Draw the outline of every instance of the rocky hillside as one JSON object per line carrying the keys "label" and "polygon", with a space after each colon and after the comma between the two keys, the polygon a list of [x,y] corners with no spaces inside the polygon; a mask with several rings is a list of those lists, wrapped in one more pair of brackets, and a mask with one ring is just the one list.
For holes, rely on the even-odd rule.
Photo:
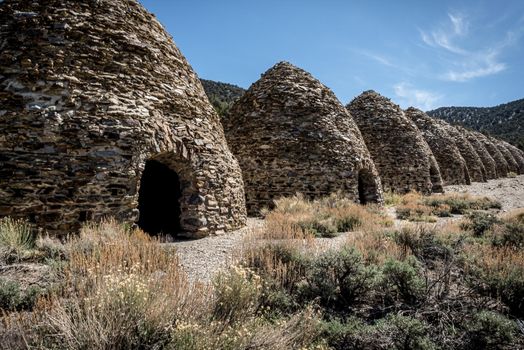
{"label": "rocky hillside", "polygon": [[507,141],[515,145],[524,150],[524,99],[520,99],[515,101],[493,107],[484,108],[474,107],[443,107],[427,112],[431,116],[443,119],[453,124],[459,124],[472,129],[487,133]]}
{"label": "rocky hillside", "polygon": [[210,80],[200,79],[203,85],[205,91],[210,101],[219,114],[220,116],[224,116],[227,112],[233,103],[245,93],[245,89],[228,83],[217,82]]}

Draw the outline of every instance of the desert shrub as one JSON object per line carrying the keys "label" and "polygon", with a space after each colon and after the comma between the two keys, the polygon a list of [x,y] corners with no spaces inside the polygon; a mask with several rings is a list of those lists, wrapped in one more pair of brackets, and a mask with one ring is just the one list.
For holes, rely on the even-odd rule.
{"label": "desert shrub", "polygon": [[16,219],[6,217],[0,219],[0,249],[4,256],[14,255],[15,258],[19,259],[23,253],[34,248],[35,247],[36,235],[32,227],[26,220]]}
{"label": "desert shrub", "polygon": [[63,294],[59,293],[50,297],[51,306],[46,311],[41,327],[46,346],[50,348],[66,348],[70,349],[103,348],[119,349],[138,348],[160,348],[169,343],[174,322],[179,319],[189,322],[208,310],[204,289],[200,290],[191,288],[180,268],[174,251],[165,249],[156,241],[140,231],[128,229],[110,219],[99,224],[89,224],[82,229],[79,237],[73,239],[67,246],[69,259],[63,273],[66,277],[64,283]]}
{"label": "desert shrub", "polygon": [[387,259],[403,259],[406,255],[406,251],[402,251],[401,247],[396,243],[393,235],[387,230],[374,230],[367,232],[357,232],[347,236],[346,246],[354,247],[362,256],[366,264],[382,265]]}
{"label": "desert shrub", "polygon": [[402,195],[399,194],[393,191],[389,190],[384,192],[384,204],[387,206],[395,206],[399,205],[402,201]]}
{"label": "desert shrub", "polygon": [[215,300],[213,314],[213,319],[219,321],[225,326],[229,325],[233,326],[249,317],[254,317],[260,306],[259,300],[262,290],[262,283],[259,275],[255,274],[252,270],[242,267],[234,266],[226,272],[219,273],[214,280],[214,290]]}
{"label": "desert shrub", "polygon": [[329,346],[334,349],[416,349],[425,350],[436,349],[437,347],[428,336],[429,326],[423,322],[413,318],[404,316],[391,314],[373,324],[369,325],[356,318],[350,318],[344,322],[337,319],[322,323],[322,335],[326,340]]}
{"label": "desert shrub", "polygon": [[516,250],[511,247],[495,247],[488,245],[475,244],[465,248],[465,256],[466,272],[469,278],[468,281],[473,288],[482,294],[490,296],[501,300],[508,306],[511,313],[519,317],[524,316],[524,250]]}
{"label": "desert shrub", "polygon": [[340,194],[332,194],[332,195],[312,201],[306,199],[301,195],[296,195],[292,197],[282,198],[275,201],[275,208],[265,215],[268,228],[274,238],[286,238],[300,236],[297,232],[298,231],[304,236],[312,235],[318,237],[333,237],[342,232],[364,229],[368,226],[384,225],[383,226],[391,225],[391,220],[380,210],[372,206],[363,206],[356,203]]}
{"label": "desert shrub", "polygon": [[333,218],[329,217],[320,216],[316,216],[303,221],[297,223],[298,227],[305,233],[314,235],[316,237],[322,237],[329,238],[337,236],[338,230],[337,224]]}
{"label": "desert shrub", "polygon": [[412,349],[425,350],[436,349],[437,347],[427,335],[429,329],[428,325],[421,321],[410,317],[398,315],[389,315],[384,319],[379,321],[375,327],[375,331],[371,333],[375,339],[386,338],[384,343],[391,345],[390,349]]}
{"label": "desert shrub", "polygon": [[468,349],[502,349],[511,344],[515,337],[517,330],[516,324],[506,317],[495,312],[485,311],[481,311],[473,316],[473,318],[465,325],[466,331],[466,340]]}
{"label": "desert shrub", "polygon": [[465,194],[449,193],[451,194],[439,195],[433,195],[424,199],[423,204],[434,208],[438,208],[444,205],[449,207],[449,212],[453,214],[464,214],[471,210],[501,209],[501,205],[498,201],[485,197],[478,197]]}
{"label": "desert shrub", "polygon": [[322,322],[320,326],[321,336],[330,348],[331,349],[351,349],[358,348],[359,339],[358,338],[359,334],[363,334],[362,330],[366,327],[365,323],[361,320],[355,317],[350,317],[342,321],[340,318],[333,318]]}
{"label": "desert shrub", "polygon": [[305,273],[309,265],[309,260],[304,256],[299,244],[295,243],[269,243],[261,246],[256,246],[245,250],[243,260],[245,265],[253,270],[260,275],[266,284],[270,283],[291,293],[295,291],[297,284],[304,279]]}
{"label": "desert shrub", "polygon": [[420,261],[429,262],[438,259],[448,259],[452,253],[452,249],[444,243],[442,239],[437,236],[435,229],[424,226],[419,226],[413,227],[409,226],[405,226],[392,234],[397,245],[399,245],[403,252],[403,256],[406,256],[410,253],[417,257]]}
{"label": "desert shrub", "polygon": [[44,236],[42,237],[38,237],[35,244],[39,252],[41,252],[42,256],[46,259],[58,261],[66,260],[67,256],[67,250],[65,246],[61,242],[56,239],[52,238],[48,236]]}
{"label": "desert shrub", "polygon": [[483,212],[479,212],[475,211],[468,214],[466,220],[462,225],[463,229],[471,231],[475,237],[482,237],[493,228],[495,224],[499,223],[499,219],[494,215],[490,213]]}
{"label": "desert shrub", "polygon": [[417,222],[435,222],[436,218],[433,215],[432,209],[424,205],[417,203],[413,203],[411,202],[397,206],[396,211],[397,218],[403,220],[407,220]]}
{"label": "desert shrub", "polygon": [[43,293],[42,287],[34,286],[29,286],[26,290],[22,290],[19,283],[15,281],[12,281],[0,278],[0,309],[5,311],[26,310],[32,310],[37,300]]}
{"label": "desert shrub", "polygon": [[442,204],[438,206],[433,208],[432,213],[435,215],[439,217],[451,217],[452,215],[452,209],[449,205],[445,204]]}
{"label": "desert shrub", "polygon": [[339,310],[348,309],[367,293],[371,287],[375,272],[372,268],[366,267],[360,254],[354,249],[348,247],[344,247],[339,250],[329,250],[312,259],[311,264],[306,273],[306,282],[301,289],[301,294],[303,298],[310,300],[318,298],[321,305]]}
{"label": "desert shrub", "polygon": [[424,280],[420,274],[420,268],[419,263],[413,256],[409,256],[405,261],[391,260],[386,261],[382,269],[382,273],[381,280],[379,284],[383,293],[386,303],[393,303],[400,301],[409,305],[414,305],[422,301],[425,295],[426,286]]}
{"label": "desert shrub", "polygon": [[295,312],[304,306],[298,303],[296,297],[296,293],[299,283],[305,279],[305,272],[309,265],[307,258],[302,254],[300,246],[295,240],[293,243],[289,242],[276,241],[271,243],[265,243],[261,245],[256,244],[244,250],[242,264],[251,269],[262,278],[262,292],[260,298],[261,309],[266,310],[266,314],[271,314],[270,317],[278,317]]}
{"label": "desert shrub", "polygon": [[[319,313],[306,304],[301,311],[294,314],[289,317],[278,320],[275,324],[267,324],[257,329],[244,347],[241,348],[245,349],[317,349],[321,350],[325,347],[317,347],[320,330],[319,323],[320,325]],[[213,348],[220,349],[224,348],[219,346]],[[240,347],[230,348],[233,349],[239,349]]]}
{"label": "desert shrub", "polygon": [[517,249],[521,249],[524,248],[524,211],[520,210],[503,217],[493,229],[493,234],[492,243],[496,246],[502,246],[513,247]]}

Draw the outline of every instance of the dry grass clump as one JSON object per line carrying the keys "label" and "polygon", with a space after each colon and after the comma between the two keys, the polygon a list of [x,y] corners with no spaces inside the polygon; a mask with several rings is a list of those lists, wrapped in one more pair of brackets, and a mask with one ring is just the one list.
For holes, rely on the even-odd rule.
{"label": "dry grass clump", "polygon": [[497,247],[479,243],[470,245],[465,248],[465,253],[467,257],[466,264],[466,270],[470,278],[470,284],[478,291],[483,294],[502,300],[509,308],[511,313],[520,318],[524,317],[524,251],[521,249],[516,249],[512,247]]}
{"label": "dry grass clump", "polygon": [[449,194],[438,195],[434,195],[424,198],[424,204],[425,204],[433,208],[438,208],[444,205],[448,206],[450,214],[465,214],[472,210],[478,210],[501,209],[501,203],[488,197],[474,196],[469,194],[455,193],[447,193]]}
{"label": "dry grass clump", "polygon": [[[59,268],[64,279],[60,289],[34,301],[35,305],[30,313],[10,306],[0,324],[0,340],[13,348],[76,349],[344,349],[352,348],[393,349],[522,348],[524,344],[515,318],[524,318],[524,251],[522,245],[524,234],[524,210],[516,211],[492,220],[492,214],[481,212],[465,216],[462,222],[449,222],[444,225],[409,224],[398,227],[388,226],[386,217],[378,208],[358,206],[343,198],[331,197],[316,201],[307,201],[299,196],[281,200],[281,205],[267,215],[267,223],[247,236],[237,264],[217,275],[210,285],[191,284],[179,267],[175,251],[140,231],[127,228],[112,220],[86,225],[79,236],[68,241],[63,247],[48,238],[38,240],[37,248],[60,260]],[[339,240],[316,239],[313,232],[303,222],[321,222],[328,219],[334,226],[349,216],[358,230]],[[485,205],[473,199],[452,196],[435,204],[437,208],[454,205],[451,201],[470,201],[469,207]],[[402,206],[426,200],[415,193],[402,197]],[[18,301],[12,295],[16,288],[0,286],[0,298],[8,294],[7,302]]]}
{"label": "dry grass clump", "polygon": [[[319,345],[331,349],[364,348],[391,348],[446,349],[487,347],[496,348],[508,348],[522,346],[522,341],[517,337],[517,326],[506,311],[520,307],[515,305],[519,286],[517,263],[512,259],[503,266],[499,260],[497,269],[490,269],[476,262],[483,260],[471,254],[471,244],[479,244],[485,249],[494,249],[494,240],[477,238],[458,221],[450,221],[443,225],[412,224],[397,228],[381,225],[364,225],[357,231],[347,235],[342,246],[335,247],[322,240],[302,239],[271,239],[271,234],[257,234],[251,237],[241,263],[262,280],[259,310],[264,310],[272,319],[294,314],[307,305],[317,309],[321,320]],[[302,215],[310,203],[294,198],[283,206],[278,214]],[[417,194],[403,196],[404,205],[425,199]],[[450,199],[457,200],[456,196],[451,196],[443,203],[433,204],[440,209],[444,207],[451,211]],[[474,202],[467,207],[480,207],[484,205],[468,197],[458,199]],[[521,216],[514,214],[507,218],[507,222],[518,223]],[[324,201],[323,205],[332,208],[332,202]],[[421,203],[431,210],[435,208]],[[269,225],[260,229],[268,230]]]}
{"label": "dry grass clump", "polygon": [[160,244],[139,230],[128,230],[113,220],[109,220],[98,224],[91,224],[83,228],[79,236],[68,243],[69,261],[64,271],[65,277],[65,285],[62,293],[51,297],[45,311],[47,320],[43,326],[46,332],[57,335],[52,346],[68,348],[132,348],[145,344],[160,346],[169,342],[172,323],[179,319],[187,320],[198,316],[206,311],[205,293],[190,287],[186,277],[178,266],[177,258],[174,252],[163,248]]}
{"label": "dry grass clump", "polygon": [[36,236],[34,229],[26,220],[18,219],[13,219],[9,217],[0,218],[0,261],[20,260],[29,255],[31,251],[35,248]]}
{"label": "dry grass clump", "polygon": [[423,196],[415,192],[411,192],[402,196],[400,200],[400,204],[396,207],[397,218],[417,222],[436,222],[437,217],[446,217],[455,214],[466,214],[476,210],[500,209],[502,205],[498,201],[485,197],[472,196],[468,194],[451,193],[447,194],[437,194],[429,196]]}
{"label": "dry grass clump", "polygon": [[394,206],[396,206],[402,203],[402,200],[403,196],[391,190],[384,192],[384,204],[389,207]]}
{"label": "dry grass clump", "polygon": [[[251,349],[261,345],[268,349],[299,348],[310,346],[315,341],[318,317],[312,309],[304,308],[294,313],[280,317],[277,324],[266,318],[265,310],[260,307],[262,298],[262,280],[251,270],[241,267],[234,267],[218,275],[212,285],[191,284],[179,266],[175,250],[164,246],[141,231],[129,229],[113,220],[107,220],[97,224],[88,224],[82,230],[79,236],[68,241],[64,248],[65,261],[60,267],[63,278],[61,288],[38,300],[29,317],[21,312],[10,312],[2,317],[0,325],[0,339],[14,348],[73,349]],[[44,239],[40,244],[55,252],[55,242]],[[0,297],[11,289],[1,287]]]}
{"label": "dry grass clump", "polygon": [[275,201],[275,209],[266,214],[266,223],[268,227],[267,231],[273,238],[302,237],[310,236],[321,237],[331,237],[335,236],[339,233],[362,229],[366,226],[379,224],[384,225],[391,225],[391,221],[376,207],[359,205],[339,194],[332,194],[331,196],[312,201],[307,200],[302,195],[298,194],[292,197],[279,199]]}

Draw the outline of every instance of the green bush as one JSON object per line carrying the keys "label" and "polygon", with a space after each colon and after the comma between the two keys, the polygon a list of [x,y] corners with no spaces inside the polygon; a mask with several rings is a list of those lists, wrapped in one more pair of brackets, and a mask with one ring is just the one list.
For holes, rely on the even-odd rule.
{"label": "green bush", "polygon": [[418,261],[413,257],[408,257],[407,261],[387,260],[382,269],[382,278],[380,284],[386,302],[392,302],[401,301],[409,305],[413,305],[417,304],[424,299],[426,288],[425,283],[419,272],[420,267]]}
{"label": "green bush", "polygon": [[370,267],[366,267],[360,254],[353,248],[344,247],[339,250],[330,250],[313,259],[306,273],[306,283],[302,285],[301,291],[301,296],[306,299],[310,300],[318,298],[321,305],[339,310],[343,310],[353,305],[370,290],[375,274],[375,270]]}
{"label": "green bush", "polygon": [[325,218],[321,219],[317,218],[312,219],[307,221],[302,221],[298,223],[299,226],[304,232],[312,234],[316,237],[320,237],[331,238],[337,236],[338,230],[336,223],[332,218]]}
{"label": "green bush", "polygon": [[518,249],[524,249],[524,215],[513,218],[504,221],[495,227],[492,242],[495,246],[505,246],[512,247]]}
{"label": "green bush", "polygon": [[389,315],[384,319],[379,321],[375,327],[376,331],[375,332],[380,334],[389,338],[393,346],[387,348],[400,350],[405,349],[427,350],[436,349],[437,347],[428,336],[429,326],[423,322],[413,318],[399,315]]}
{"label": "green bush", "polygon": [[514,322],[500,314],[488,311],[482,311],[474,315],[473,319],[466,324],[466,334],[467,344],[469,349],[502,349],[511,344],[515,337],[517,330],[516,324]]}
{"label": "green bush", "polygon": [[475,237],[482,237],[486,235],[486,233],[493,229],[494,225],[501,221],[494,215],[489,213],[483,212],[472,212],[467,215],[467,221],[461,225],[462,229],[468,230],[472,232]]}
{"label": "green bush", "polygon": [[470,197],[466,195],[446,195],[442,196],[433,196],[425,199],[423,204],[436,208],[445,206],[449,206],[449,212],[453,214],[466,214],[470,210],[478,210],[501,209],[501,203],[495,200],[485,197],[480,198]]}
{"label": "green bush", "polygon": [[441,240],[437,238],[435,231],[424,226],[419,226],[415,228],[404,227],[399,230],[394,232],[392,236],[396,244],[400,246],[403,250],[405,256],[410,251],[419,259],[425,262],[433,261],[437,259],[449,259],[452,254],[452,250]]}
{"label": "green bush", "polygon": [[363,330],[367,326],[361,320],[355,317],[350,317],[344,321],[338,318],[336,318],[329,320],[323,321],[320,326],[321,332],[320,331],[321,336],[326,342],[330,349],[347,349],[364,348],[363,346],[364,340],[357,338],[364,333]]}
{"label": "green bush", "polygon": [[351,231],[355,228],[361,225],[361,219],[356,216],[348,215],[338,219],[336,223],[338,232],[346,232]]}
{"label": "green bush", "polygon": [[[467,257],[465,260],[468,265],[468,282],[470,286],[483,295],[487,295],[502,301],[508,306],[510,313],[518,317],[524,317],[524,266],[523,268],[521,257],[511,257],[510,254],[521,254],[521,253],[502,248],[493,248],[491,249],[502,249],[495,257],[486,256],[481,256],[475,260],[469,261]],[[488,259],[489,261],[482,261]]]}
{"label": "green bush", "polygon": [[350,318],[344,322],[338,319],[327,321],[322,324],[322,335],[331,349],[395,349],[402,350],[407,349],[430,350],[437,348],[427,335],[429,331],[429,327],[423,322],[413,318],[399,315],[390,315],[371,325],[367,325],[360,320],[355,318]]}
{"label": "green bush", "polygon": [[31,286],[24,291],[22,291],[19,282],[0,279],[0,309],[5,311],[26,310],[31,310],[34,306],[38,297],[42,295],[42,289],[36,286]]}
{"label": "green bush", "polygon": [[216,277],[213,284],[214,286],[215,302],[213,314],[213,319],[217,320],[228,325],[235,325],[239,322],[245,320],[250,316],[255,316],[255,313],[259,306],[262,289],[262,283],[259,276],[249,269],[235,266],[226,272],[220,273]]}

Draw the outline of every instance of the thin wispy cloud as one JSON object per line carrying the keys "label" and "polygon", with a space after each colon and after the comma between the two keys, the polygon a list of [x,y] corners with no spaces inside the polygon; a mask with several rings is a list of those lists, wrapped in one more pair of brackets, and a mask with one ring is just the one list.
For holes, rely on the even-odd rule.
{"label": "thin wispy cloud", "polygon": [[481,58],[480,63],[475,67],[472,66],[465,70],[459,71],[449,70],[444,76],[445,80],[457,82],[464,82],[476,78],[492,75],[504,71],[507,67],[506,63],[497,62],[495,53],[493,56],[489,55],[489,54]]}
{"label": "thin wispy cloud", "polygon": [[426,90],[418,89],[406,82],[401,82],[393,86],[394,92],[397,98],[403,107],[407,107],[412,106],[424,110],[429,110],[435,108],[437,103],[443,96],[440,94],[432,92]]}
{"label": "thin wispy cloud", "polygon": [[466,44],[470,43],[471,35],[474,31],[467,17],[461,14],[448,13],[448,17],[446,21],[431,31],[420,30],[421,39],[425,44],[438,50],[450,57],[449,61],[450,66],[446,72],[440,74],[440,78],[444,80],[456,82],[464,82],[473,79],[493,75],[501,72],[507,69],[508,65],[500,60],[500,56],[505,48],[515,42],[518,37],[514,32],[508,31],[505,37],[496,42],[486,43],[482,48],[474,49],[466,48]]}
{"label": "thin wispy cloud", "polygon": [[364,50],[351,50],[356,53],[366,57],[375,61],[381,64],[382,65],[389,67],[397,68],[397,66],[389,60],[389,59],[382,55],[374,53]]}
{"label": "thin wispy cloud", "polygon": [[462,15],[458,14],[454,14],[448,13],[448,16],[453,25],[454,33],[457,35],[461,36],[466,35],[469,27],[469,24]]}

